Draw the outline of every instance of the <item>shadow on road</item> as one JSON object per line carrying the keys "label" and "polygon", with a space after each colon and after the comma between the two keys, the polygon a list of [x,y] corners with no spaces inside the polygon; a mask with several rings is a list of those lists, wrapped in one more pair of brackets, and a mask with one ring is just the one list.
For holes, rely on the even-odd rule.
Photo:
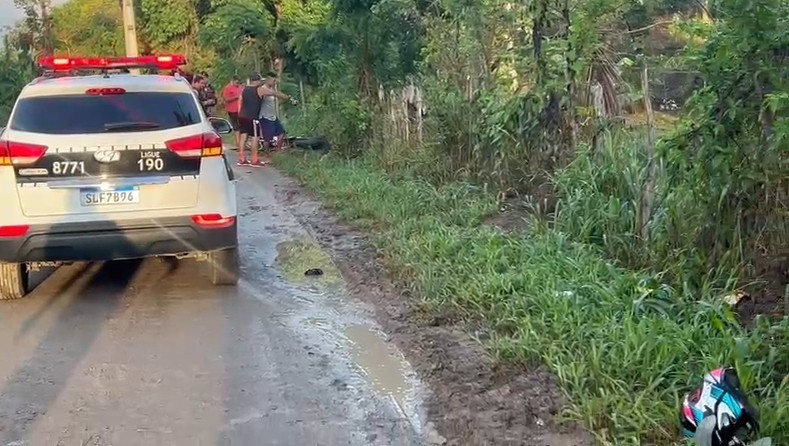
{"label": "shadow on road", "polygon": [[[140,259],[88,265],[87,271],[75,272],[67,285],[73,289],[61,287],[61,292],[56,294],[66,293],[72,296],[70,300],[58,315],[55,323],[35,349],[3,382],[0,392],[0,444],[10,444],[23,440],[40,416],[44,415],[66,386],[75,368],[86,354],[99,334],[105,322],[115,310],[141,264]],[[72,287],[84,273],[96,273],[78,288]],[[24,330],[29,330],[45,308],[25,322]],[[48,303],[54,302],[59,296],[53,296]]]}
{"label": "shadow on road", "polygon": [[[18,340],[22,338],[30,332],[47,312],[52,305],[64,296],[66,291],[70,290],[78,281],[87,270],[90,264],[86,263],[79,264],[76,270],[68,271],[70,274],[66,282],[56,288],[56,291],[47,293],[46,303],[40,306],[38,310],[34,314],[27,318],[15,335],[13,339]],[[59,270],[51,268],[31,274],[30,290],[31,294],[27,298],[34,298],[36,289],[50,278],[57,279],[57,276],[53,277]],[[40,290],[46,293],[47,290]]]}

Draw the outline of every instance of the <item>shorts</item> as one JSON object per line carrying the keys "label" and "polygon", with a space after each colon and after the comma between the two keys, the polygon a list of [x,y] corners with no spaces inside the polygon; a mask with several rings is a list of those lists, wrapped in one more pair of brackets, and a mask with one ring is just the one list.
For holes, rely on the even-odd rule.
{"label": "shorts", "polygon": [[263,118],[259,119],[260,127],[260,132],[261,138],[265,141],[269,142],[276,136],[281,135],[285,133],[284,128],[279,120],[279,119],[270,120]]}
{"label": "shorts", "polygon": [[239,117],[237,112],[228,112],[229,123],[230,122],[233,129],[233,130],[238,131],[239,129]]}
{"label": "shorts", "polygon": [[238,131],[242,134],[249,135],[251,136],[256,134],[255,127],[252,119],[245,118],[239,116],[238,121]]}

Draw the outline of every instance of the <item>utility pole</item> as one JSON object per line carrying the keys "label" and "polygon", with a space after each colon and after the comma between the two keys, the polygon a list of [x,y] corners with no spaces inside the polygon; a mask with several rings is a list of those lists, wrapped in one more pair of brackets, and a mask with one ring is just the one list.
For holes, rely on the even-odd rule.
{"label": "utility pole", "polygon": [[52,56],[54,53],[54,40],[52,30],[52,26],[50,14],[50,0],[39,0],[41,24],[42,49],[45,56]]}
{"label": "utility pole", "polygon": [[125,42],[126,56],[129,57],[136,57],[139,55],[135,19],[135,13],[133,0],[121,0],[123,26]]}
{"label": "utility pole", "polygon": [[[135,12],[134,7],[133,0],[120,0],[122,9],[122,16],[126,55],[128,57],[136,57],[139,55],[138,50],[138,46],[136,28]],[[140,69],[132,69],[128,71],[135,75],[140,75]]]}

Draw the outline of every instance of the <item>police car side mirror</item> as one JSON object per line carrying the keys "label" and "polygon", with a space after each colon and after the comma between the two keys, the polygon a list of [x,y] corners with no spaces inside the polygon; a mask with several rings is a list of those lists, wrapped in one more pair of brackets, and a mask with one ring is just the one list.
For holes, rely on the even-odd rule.
{"label": "police car side mirror", "polygon": [[233,132],[233,128],[229,121],[221,118],[210,117],[209,120],[215,131],[220,134],[229,134]]}

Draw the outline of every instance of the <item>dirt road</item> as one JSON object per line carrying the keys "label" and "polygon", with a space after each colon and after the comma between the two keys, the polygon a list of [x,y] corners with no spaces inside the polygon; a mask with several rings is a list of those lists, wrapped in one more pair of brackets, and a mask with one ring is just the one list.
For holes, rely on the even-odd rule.
{"label": "dirt road", "polygon": [[[293,217],[275,198],[275,184],[284,179],[271,169],[239,173],[240,239],[242,251],[242,280],[237,288],[213,288],[198,262],[150,260],[64,266],[43,279],[28,298],[0,304],[0,446],[41,445],[414,445],[423,443],[422,385],[400,354],[382,338],[367,306],[346,296],[341,278]],[[304,277],[304,267],[325,268],[324,276]]]}

